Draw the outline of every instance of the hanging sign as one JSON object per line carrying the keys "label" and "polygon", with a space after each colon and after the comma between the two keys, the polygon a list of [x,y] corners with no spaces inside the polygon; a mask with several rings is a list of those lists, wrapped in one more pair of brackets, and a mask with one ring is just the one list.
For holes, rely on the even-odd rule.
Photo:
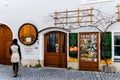
{"label": "hanging sign", "polygon": [[114,1],[112,0],[83,0],[82,4],[83,2],[83,4],[94,3],[99,2],[110,1]]}
{"label": "hanging sign", "polygon": [[69,33],[69,61],[72,62],[77,62],[78,60],[78,34],[76,33]]}

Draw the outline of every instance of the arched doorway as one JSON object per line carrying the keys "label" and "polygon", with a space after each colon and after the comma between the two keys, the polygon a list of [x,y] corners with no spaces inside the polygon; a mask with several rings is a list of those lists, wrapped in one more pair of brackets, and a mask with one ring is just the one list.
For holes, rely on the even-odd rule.
{"label": "arched doorway", "polygon": [[67,34],[62,32],[56,31],[57,32],[54,31],[52,32],[50,32],[44,35],[44,66],[51,67],[66,68],[67,66]]}
{"label": "arched doorway", "polygon": [[4,24],[0,24],[0,64],[4,64],[9,65],[10,64],[10,60],[9,47],[12,41],[12,32],[9,27]]}

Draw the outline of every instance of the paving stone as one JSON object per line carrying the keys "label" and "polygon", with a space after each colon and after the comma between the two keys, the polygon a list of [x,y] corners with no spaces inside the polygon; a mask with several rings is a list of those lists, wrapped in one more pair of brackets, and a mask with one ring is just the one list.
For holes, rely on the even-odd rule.
{"label": "paving stone", "polygon": [[0,65],[0,80],[120,80],[120,72],[112,73],[99,72],[89,71],[72,70],[63,69],[55,68],[45,68],[47,67],[43,68],[28,68],[24,67],[21,69],[20,70],[17,77],[14,78],[12,72],[12,66],[4,65]]}

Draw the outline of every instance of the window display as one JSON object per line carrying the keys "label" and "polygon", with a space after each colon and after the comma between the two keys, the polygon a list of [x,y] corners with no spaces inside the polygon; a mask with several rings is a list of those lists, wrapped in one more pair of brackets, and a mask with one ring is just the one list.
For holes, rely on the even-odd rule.
{"label": "window display", "polygon": [[80,34],[80,48],[81,56],[80,60],[82,61],[95,62],[97,61],[97,34],[93,33],[89,34]]}
{"label": "window display", "polygon": [[87,32],[85,33],[80,33],[79,36],[79,45],[80,51],[79,49],[80,54],[79,58],[80,56],[80,69],[83,70],[89,70],[93,71],[91,70],[96,71],[98,70],[98,32]]}
{"label": "window display", "polygon": [[78,62],[78,33],[69,33],[69,61],[72,62]]}

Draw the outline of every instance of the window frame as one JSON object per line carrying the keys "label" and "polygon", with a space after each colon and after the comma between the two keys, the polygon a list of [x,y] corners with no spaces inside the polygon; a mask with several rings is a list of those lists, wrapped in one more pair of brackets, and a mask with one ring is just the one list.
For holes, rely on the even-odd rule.
{"label": "window frame", "polygon": [[115,33],[119,32],[118,36],[120,36],[120,31],[113,31],[112,34],[112,60],[115,62],[120,62],[120,56],[115,56],[115,51],[114,53],[115,46],[114,42],[115,43],[114,39],[115,40],[114,36],[115,37],[116,36]]}

